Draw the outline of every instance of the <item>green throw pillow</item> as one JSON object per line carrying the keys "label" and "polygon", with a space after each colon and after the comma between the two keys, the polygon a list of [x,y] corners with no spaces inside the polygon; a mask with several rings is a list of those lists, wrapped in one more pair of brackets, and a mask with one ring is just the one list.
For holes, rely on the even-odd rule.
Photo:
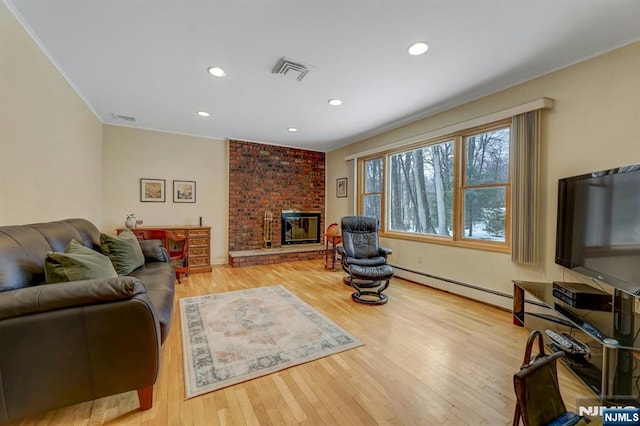
{"label": "green throw pillow", "polygon": [[82,245],[72,239],[66,248],[64,253],[56,252],[48,252],[45,261],[45,279],[47,283],[54,283],[74,281],[117,277],[117,274],[109,258],[93,250]]}
{"label": "green throw pillow", "polygon": [[127,275],[145,263],[145,258],[139,243],[134,233],[127,229],[125,229],[117,236],[105,234],[101,234],[100,239],[102,252],[109,257],[118,275]]}

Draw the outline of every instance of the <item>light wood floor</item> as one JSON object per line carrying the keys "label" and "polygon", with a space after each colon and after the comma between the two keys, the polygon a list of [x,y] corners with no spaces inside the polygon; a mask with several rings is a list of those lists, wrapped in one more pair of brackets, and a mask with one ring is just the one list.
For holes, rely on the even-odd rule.
{"label": "light wood floor", "polygon": [[[387,291],[390,301],[384,306],[364,306],[351,301],[349,288],[341,283],[342,273],[325,271],[321,261],[301,261],[276,265],[234,268],[225,265],[215,266],[212,273],[192,275],[177,285],[174,320],[169,337],[162,350],[161,372],[155,386],[153,409],[139,412],[136,392],[130,392],[45,413],[12,424],[89,425],[270,425],[293,424],[364,425],[383,424],[406,425],[510,425],[515,403],[511,377],[520,366],[528,331],[512,325],[510,313],[480,303],[395,278]],[[277,284],[281,284],[360,339],[364,346],[185,401],[180,317],[177,302],[179,298]],[[562,365],[559,370],[564,399],[569,409],[575,409],[576,398],[590,394]]]}

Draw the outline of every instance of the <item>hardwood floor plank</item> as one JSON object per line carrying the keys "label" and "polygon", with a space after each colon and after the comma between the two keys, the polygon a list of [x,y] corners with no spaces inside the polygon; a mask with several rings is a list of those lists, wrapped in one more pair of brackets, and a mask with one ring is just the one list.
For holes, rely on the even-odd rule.
{"label": "hardwood floor plank", "polygon": [[293,393],[286,382],[284,381],[283,376],[287,372],[281,372],[273,375],[273,380],[275,384],[282,396],[289,409],[293,415],[296,423],[300,423],[308,419],[304,411],[298,402]]}
{"label": "hardwood floor plank", "polygon": [[245,424],[252,426],[257,426],[260,424],[257,417],[252,405],[251,401],[248,397],[247,391],[242,387],[238,387],[235,391],[241,410]]}
{"label": "hardwood floor plank", "polygon": [[218,412],[217,414],[218,409],[216,405],[214,393],[209,393],[201,397],[204,411],[205,420],[204,424],[209,425],[219,425]]}
{"label": "hardwood floor plank", "polygon": [[336,425],[347,424],[348,419],[342,415],[342,412],[338,409],[344,404],[340,401],[335,402],[331,397],[333,393],[330,383],[325,385],[320,379],[319,381],[315,372],[319,370],[316,365],[309,364],[305,364],[302,368],[297,369],[302,379],[313,391],[313,392],[317,397],[321,407],[318,411],[321,413],[328,413],[324,424],[331,425]]}
{"label": "hardwood floor plank", "polygon": [[291,377],[305,397],[308,402],[311,406],[313,412],[317,414],[318,421],[314,422],[317,424],[334,424],[335,420],[311,387],[315,382],[310,383],[302,376],[302,368],[291,368],[290,373]]}
{"label": "hardwood floor plank", "polygon": [[238,400],[237,395],[235,391],[235,386],[229,387],[222,390],[224,394],[227,401],[228,407],[228,411],[230,418],[231,424],[236,425],[241,425],[245,424],[241,406]]}
{"label": "hardwood floor plank", "polygon": [[[396,278],[387,291],[390,303],[380,306],[366,306],[354,303],[350,297],[352,290],[342,283],[342,273],[323,270],[323,260],[294,262],[275,265],[235,268],[225,265],[215,265],[211,273],[191,275],[176,286],[175,314],[169,335],[162,349],[160,372],[154,391],[154,404],[150,410],[140,413],[135,391],[40,414],[7,425],[192,425],[295,425],[299,424],[356,425],[388,424],[395,425],[487,425],[510,424],[515,402],[511,377],[520,367],[528,331],[511,324],[511,313],[480,303]],[[364,346],[193,398],[185,399],[182,341],[178,298],[280,284],[362,341]],[[567,408],[575,410],[576,398],[593,395],[561,365],[559,371],[561,389]]]}
{"label": "hardwood floor plank", "polygon": [[226,398],[224,392],[213,392],[215,403],[216,409],[217,422],[221,425],[227,425],[231,424],[229,417],[230,416]]}

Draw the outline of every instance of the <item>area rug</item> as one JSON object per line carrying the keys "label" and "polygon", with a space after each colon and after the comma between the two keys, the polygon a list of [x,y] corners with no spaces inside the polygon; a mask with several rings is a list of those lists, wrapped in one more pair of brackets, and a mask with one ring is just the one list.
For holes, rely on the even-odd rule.
{"label": "area rug", "polygon": [[360,346],[361,342],[280,285],[180,299],[184,361],[186,398],[189,398]]}

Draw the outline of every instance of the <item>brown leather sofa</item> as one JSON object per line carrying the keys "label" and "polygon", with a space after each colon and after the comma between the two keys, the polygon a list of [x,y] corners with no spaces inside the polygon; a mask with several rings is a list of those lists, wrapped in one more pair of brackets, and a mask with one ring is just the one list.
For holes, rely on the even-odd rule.
{"label": "brown leather sofa", "polygon": [[174,272],[159,241],[141,241],[146,264],[126,276],[45,285],[44,261],[48,251],[63,252],[72,239],[100,252],[100,231],[89,221],[82,219],[70,219],[62,221],[18,226],[0,226],[0,423],[21,418],[31,414],[137,389],[141,410],[152,407],[153,388],[159,369],[161,345],[167,337],[172,320],[174,301]]}

